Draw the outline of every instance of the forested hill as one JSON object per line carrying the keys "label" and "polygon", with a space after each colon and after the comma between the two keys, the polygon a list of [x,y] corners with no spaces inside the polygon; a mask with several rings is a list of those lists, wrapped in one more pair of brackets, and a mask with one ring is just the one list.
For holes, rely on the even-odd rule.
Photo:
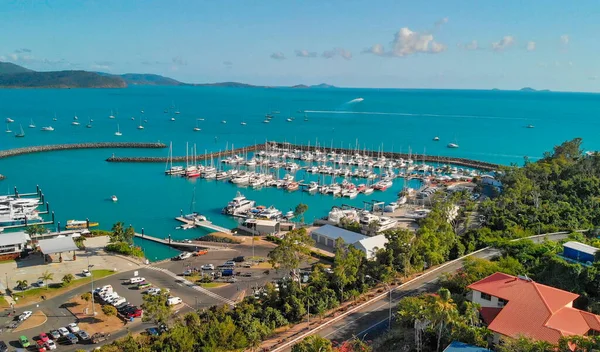
{"label": "forested hill", "polygon": [[96,73],[84,71],[58,71],[40,72],[30,71],[28,72],[4,73],[0,73],[0,87],[3,88],[123,88],[127,86],[126,82],[122,78],[111,76],[103,76]]}

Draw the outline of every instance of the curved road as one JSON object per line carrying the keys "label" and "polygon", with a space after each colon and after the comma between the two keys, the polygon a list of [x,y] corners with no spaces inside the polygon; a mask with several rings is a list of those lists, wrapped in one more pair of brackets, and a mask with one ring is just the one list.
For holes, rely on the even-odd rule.
{"label": "curved road", "polygon": [[[289,351],[294,344],[305,337],[314,334],[336,341],[344,341],[356,337],[369,340],[387,329],[389,313],[389,293],[387,291],[370,301],[339,316],[337,321],[317,327],[300,335],[280,346],[272,349],[273,352]],[[465,258],[469,257],[490,258],[499,254],[498,249],[487,247],[437,267],[410,281],[393,289],[392,302],[394,306],[401,298],[411,295],[415,295],[435,289],[437,281],[446,273],[454,272],[462,268]],[[546,239],[555,241],[569,237],[567,232],[556,233],[533,236],[528,238],[537,243],[541,243]]]}

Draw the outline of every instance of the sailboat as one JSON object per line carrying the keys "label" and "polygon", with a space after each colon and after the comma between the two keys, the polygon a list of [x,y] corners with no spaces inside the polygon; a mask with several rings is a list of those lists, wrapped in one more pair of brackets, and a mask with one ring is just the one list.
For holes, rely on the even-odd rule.
{"label": "sailboat", "polygon": [[441,139],[437,136],[436,135],[433,139],[433,141],[438,141]]}
{"label": "sailboat", "polygon": [[9,123],[15,122],[14,121],[14,120],[10,118],[6,118],[6,122]]}
{"label": "sailboat", "polygon": [[242,121],[241,124],[242,125],[246,125],[246,122]]}
{"label": "sailboat", "polygon": [[8,122],[6,125],[6,133],[12,133],[12,132],[9,128]]}
{"label": "sailboat", "polygon": [[54,131],[54,128],[51,126],[44,126],[46,127],[42,127],[41,130],[44,131]]}
{"label": "sailboat", "polygon": [[56,112],[54,115],[53,121],[57,121]]}
{"label": "sailboat", "polygon": [[75,125],[76,126],[81,124],[77,121],[78,119],[79,118],[75,115],[73,119],[75,121],[72,121],[72,125]]}
{"label": "sailboat", "polygon": [[86,128],[92,128],[92,119],[89,119],[89,121],[87,125],[86,124]]}
{"label": "sailboat", "polygon": [[141,119],[140,117],[140,123],[137,128],[137,129],[141,130],[145,128],[144,127],[142,124]]}
{"label": "sailboat", "polygon": [[33,121],[31,118],[29,126],[27,127],[32,128],[36,128],[36,126]]}
{"label": "sailboat", "polygon": [[196,125],[193,129],[193,131],[197,131],[196,132],[201,130],[198,126],[198,118],[196,121]]}
{"label": "sailboat", "polygon": [[109,119],[115,119],[115,117],[112,110],[111,111],[111,112],[109,116]]}
{"label": "sailboat", "polygon": [[117,132],[115,132],[115,136],[122,136],[122,132],[121,134],[119,127],[119,124],[117,124]]}
{"label": "sailboat", "polygon": [[22,125],[20,125],[20,133],[16,133],[15,136],[16,137],[25,137],[25,135]]}
{"label": "sailboat", "polygon": [[309,121],[307,116],[305,112],[304,117],[304,121]]}
{"label": "sailboat", "polygon": [[171,121],[175,121],[175,117],[171,117],[170,120]]}

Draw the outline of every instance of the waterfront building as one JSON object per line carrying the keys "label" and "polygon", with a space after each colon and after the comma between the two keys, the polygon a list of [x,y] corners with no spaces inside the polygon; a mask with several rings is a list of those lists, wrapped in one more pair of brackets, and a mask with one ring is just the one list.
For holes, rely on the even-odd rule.
{"label": "waterfront building", "polygon": [[27,244],[31,239],[27,233],[23,232],[12,232],[10,233],[3,233],[0,237],[0,260],[5,260],[14,259],[20,256],[20,255],[25,248]]}
{"label": "waterfront building", "polygon": [[331,225],[325,225],[316,229],[311,232],[311,238],[317,243],[331,248],[335,248],[335,243],[337,239],[341,238],[346,245],[351,245],[365,253],[366,259],[372,259],[377,251],[379,249],[383,249],[388,241],[383,234],[370,237]]}

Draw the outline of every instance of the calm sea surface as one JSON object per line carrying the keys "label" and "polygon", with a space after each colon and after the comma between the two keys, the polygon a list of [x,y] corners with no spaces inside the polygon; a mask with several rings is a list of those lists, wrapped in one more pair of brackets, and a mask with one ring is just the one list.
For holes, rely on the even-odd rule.
{"label": "calm sea surface", "polygon": [[[34,145],[102,141],[173,142],[174,155],[185,155],[185,143],[196,144],[198,152],[222,150],[272,140],[370,149],[422,153],[445,156],[457,156],[504,164],[521,163],[525,155],[535,159],[560,142],[576,137],[583,137],[585,150],[600,150],[600,141],[596,136],[600,122],[600,95],[577,93],[427,90],[236,88],[201,87],[135,87],[126,89],[20,90],[0,89],[0,122],[9,117],[16,121],[8,126],[14,133],[0,133],[0,148],[5,149]],[[351,200],[268,188],[259,190],[240,188],[225,182],[166,177],[163,164],[130,164],[108,163],[103,160],[112,155],[168,155],[166,150],[81,150],[27,155],[0,160],[0,173],[7,177],[0,185],[0,195],[17,186],[21,192],[31,192],[39,184],[57,217],[63,224],[69,219],[92,219],[108,230],[115,221],[122,221],[156,237],[195,238],[207,233],[201,230],[174,230],[178,223],[173,219],[180,211],[189,212],[194,188],[196,193],[195,210],[221,226],[235,226],[236,220],[220,215],[220,209],[240,190],[246,196],[265,206],[273,205],[284,212],[293,208],[300,202],[308,204],[307,221],[326,215],[332,205],[349,204],[362,207],[364,200],[393,201],[404,184],[399,178],[392,189]],[[177,251],[147,242],[144,246],[149,260],[162,259],[174,255]],[[281,112],[268,124],[263,124],[264,114],[275,110]],[[296,179],[317,180],[317,176],[306,175],[300,170]],[[25,138],[14,138],[21,124],[26,134]],[[50,125],[56,129],[52,132],[43,132],[39,128]],[[458,149],[445,148],[449,142],[460,144]],[[75,114],[82,125],[71,126]],[[109,200],[113,193],[120,199],[116,204]],[[116,137],[117,124],[123,135]],[[440,136],[441,142],[431,141],[434,136]],[[84,127],[92,119],[93,129]],[[293,122],[286,122],[287,117],[297,117]],[[196,122],[202,130],[194,133]],[[37,128],[28,128],[32,120]],[[535,125],[534,129],[524,128],[530,124]],[[108,119],[112,111],[116,119]],[[141,122],[144,130],[136,129]]]}

